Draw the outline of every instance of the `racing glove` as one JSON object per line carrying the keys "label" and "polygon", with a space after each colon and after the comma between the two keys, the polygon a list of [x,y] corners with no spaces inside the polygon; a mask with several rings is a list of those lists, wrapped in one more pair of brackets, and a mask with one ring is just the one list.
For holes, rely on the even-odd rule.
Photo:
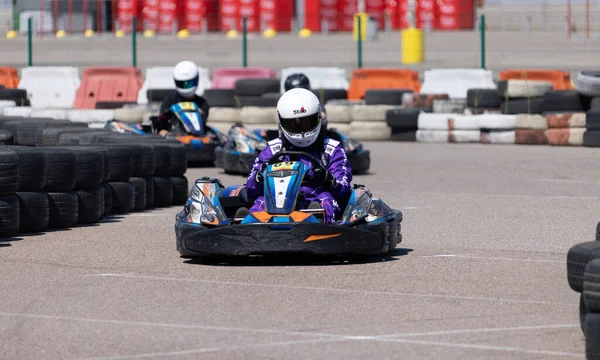
{"label": "racing glove", "polygon": [[326,188],[335,188],[337,185],[337,181],[333,175],[327,170],[323,168],[319,167],[315,169],[314,168],[312,178],[316,183],[321,184]]}
{"label": "racing glove", "polygon": [[263,174],[263,172],[267,167],[268,166],[266,162],[263,162],[260,167],[255,176],[255,180],[257,184],[263,184],[264,179]]}

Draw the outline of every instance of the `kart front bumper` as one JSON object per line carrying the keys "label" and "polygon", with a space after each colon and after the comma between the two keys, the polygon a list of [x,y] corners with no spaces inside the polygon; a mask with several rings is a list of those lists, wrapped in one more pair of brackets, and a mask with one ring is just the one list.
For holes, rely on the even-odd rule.
{"label": "kart front bumper", "polygon": [[388,249],[388,238],[389,222],[383,222],[369,225],[364,228],[354,228],[342,226],[309,223],[287,224],[262,224],[228,225],[210,228],[177,220],[175,226],[177,241],[177,248],[181,255],[190,257],[206,255],[229,256],[240,256],[273,254],[300,253],[320,255],[378,254],[385,253]]}

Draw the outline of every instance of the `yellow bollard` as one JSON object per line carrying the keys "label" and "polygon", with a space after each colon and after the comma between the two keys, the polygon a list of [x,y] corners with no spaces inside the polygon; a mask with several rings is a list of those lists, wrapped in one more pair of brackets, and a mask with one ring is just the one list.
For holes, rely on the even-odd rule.
{"label": "yellow bollard", "polygon": [[310,29],[304,28],[298,32],[298,36],[301,38],[307,38],[311,37],[312,33],[312,31]]}
{"label": "yellow bollard", "polygon": [[403,64],[415,64],[422,63],[424,59],[423,32],[422,30],[412,27],[402,31],[401,37],[402,43],[402,60],[401,60]]}
{"label": "yellow bollard", "polygon": [[84,32],[84,37],[88,38],[94,36],[94,34],[95,34],[93,30],[89,29]]}
{"label": "yellow bollard", "polygon": [[369,17],[367,13],[357,13],[354,15],[353,36],[354,41],[358,41],[358,20],[360,17],[361,23],[361,41],[364,41],[363,42],[367,40],[367,31],[369,19]]}
{"label": "yellow bollard", "polygon": [[13,30],[11,30],[7,33],[6,38],[11,39],[13,39],[17,37],[17,32]]}
{"label": "yellow bollard", "polygon": [[186,29],[181,29],[177,34],[177,38],[180,39],[184,39],[189,37],[190,35],[190,31]]}
{"label": "yellow bollard", "polygon": [[275,37],[276,35],[276,31],[273,29],[268,29],[263,32],[263,37],[268,38],[266,39],[271,39]]}
{"label": "yellow bollard", "polygon": [[58,30],[55,35],[58,38],[62,38],[66,36],[66,32],[63,30]]}

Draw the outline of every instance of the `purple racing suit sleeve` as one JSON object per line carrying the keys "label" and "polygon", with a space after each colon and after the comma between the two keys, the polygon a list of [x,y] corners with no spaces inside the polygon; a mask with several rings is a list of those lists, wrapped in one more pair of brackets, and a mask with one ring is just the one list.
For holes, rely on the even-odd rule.
{"label": "purple racing suit sleeve", "polygon": [[256,178],[257,173],[261,170],[262,164],[269,160],[269,159],[273,154],[271,141],[268,146],[264,149],[263,149],[255,160],[252,168],[248,176],[246,184],[246,190],[249,198],[254,199],[258,198],[259,196],[263,195],[264,189],[262,184],[257,183]]}
{"label": "purple racing suit sleeve", "polygon": [[[335,177],[337,185],[328,191],[336,198],[346,196],[351,192],[352,171],[351,168],[350,163],[347,158],[346,153],[341,143],[337,141],[329,139],[325,149],[329,156],[329,160],[327,170]],[[331,146],[335,144],[335,147]]]}

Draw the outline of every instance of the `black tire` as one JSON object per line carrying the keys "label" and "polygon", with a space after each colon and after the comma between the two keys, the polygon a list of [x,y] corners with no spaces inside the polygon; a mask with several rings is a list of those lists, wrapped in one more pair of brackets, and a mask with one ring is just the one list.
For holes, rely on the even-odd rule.
{"label": "black tire", "polygon": [[9,238],[14,236],[19,233],[20,223],[20,210],[19,201],[15,193],[10,195],[4,195],[0,196],[0,238]]}
{"label": "black tire", "polygon": [[499,109],[504,99],[499,95],[498,90],[494,89],[469,89],[467,92],[467,107],[474,108],[490,108]]}
{"label": "black tire", "polygon": [[585,328],[586,318],[588,311],[586,307],[583,295],[583,293],[580,297],[579,309],[580,327],[582,332],[585,336]]}
{"label": "black tire", "polygon": [[73,131],[61,133],[58,137],[57,145],[61,145],[65,146],[72,145],[88,145],[96,143],[96,139],[102,136],[106,136],[111,134],[111,132],[107,130],[85,128],[85,131],[81,131],[73,132]]}
{"label": "black tire", "polygon": [[0,148],[0,195],[14,194],[19,189],[20,175],[19,157],[14,151]]}
{"label": "black tire", "polygon": [[234,97],[235,93],[234,89],[205,89],[203,96],[207,101],[210,107],[224,107],[233,108],[237,107],[237,103]]}
{"label": "black tire", "polygon": [[331,100],[344,100],[348,99],[347,90],[343,89],[310,89],[319,99],[321,104],[325,104]]}
{"label": "black tire", "polygon": [[78,211],[79,206],[76,192],[71,191],[67,192],[50,192],[47,194],[49,199],[49,220],[48,229],[60,229],[67,228],[77,225],[79,216]]}
{"label": "black tire", "polygon": [[[112,179],[109,181],[128,181],[130,177],[134,177],[139,176],[143,173],[144,157],[144,153],[142,145],[137,144],[104,144],[101,146],[110,149],[115,149],[124,153],[128,153],[130,160],[130,170],[126,173],[130,175],[127,178],[123,177],[118,179]],[[154,153],[147,153],[145,157],[153,157]]]}
{"label": "black tire", "polygon": [[0,115],[0,128],[2,128],[6,122],[17,121],[25,122],[29,120],[31,118],[26,118],[22,116],[10,116]]}
{"label": "black tire", "polygon": [[103,217],[111,214],[112,212],[112,190],[108,183],[104,183],[100,185],[102,189],[104,202],[103,201],[102,215]]}
{"label": "black tire", "polygon": [[96,223],[101,220],[104,204],[104,193],[102,187],[98,186],[93,188],[77,190],[76,192],[78,200],[78,224],[91,224]]}
{"label": "black tire", "polygon": [[0,130],[0,145],[10,145],[14,143],[13,133],[11,131],[5,130]]}
{"label": "black tire", "polygon": [[415,142],[417,141],[416,137],[417,131],[415,130],[410,130],[406,131],[403,129],[394,129],[393,127],[391,137],[391,141],[406,142]]}
{"label": "black tire", "polygon": [[18,125],[15,139],[15,143],[19,145],[32,146],[36,146],[36,135],[39,130],[51,127],[57,128],[64,127],[79,127],[89,129],[88,125],[84,123],[76,123],[66,120],[43,119],[33,118],[30,121],[24,122]]}
{"label": "black tire", "polygon": [[154,148],[155,160],[155,170],[153,174],[155,176],[169,176],[171,171],[171,156],[172,146],[169,144],[165,144],[155,143],[157,144],[152,144]]}
{"label": "black tire", "polygon": [[95,109],[107,109],[112,110],[122,108],[126,105],[137,105],[137,103],[136,102],[126,101],[97,101],[95,105]]}
{"label": "black tire", "polygon": [[146,182],[144,178],[132,177],[128,182],[133,185],[135,192],[135,198],[134,211],[143,211],[146,207]]}
{"label": "black tire", "polygon": [[577,244],[569,249],[567,256],[567,276],[570,287],[575,291],[581,293],[583,289],[584,276],[585,268],[589,262],[600,257],[600,242],[595,241]]}
{"label": "black tire", "polygon": [[591,261],[586,265],[585,269],[582,294],[585,302],[585,306],[588,312],[600,313],[600,257],[596,259]]}
{"label": "black tire", "polygon": [[76,156],[74,152],[66,149],[57,149],[53,147],[41,147],[44,152],[46,167],[46,177],[45,190],[52,192],[62,192],[74,190],[77,179],[76,176]]}
{"label": "black tire", "polygon": [[111,166],[111,162],[110,153],[108,149],[104,147],[98,146],[79,146],[79,148],[84,149],[98,153],[102,158],[102,168],[103,170],[101,183],[109,181],[110,176]]}
{"label": "black tire", "polygon": [[20,146],[5,146],[4,149],[14,151],[18,158],[19,164],[19,191],[38,191],[44,188],[46,181],[46,166],[44,150],[39,148]]}
{"label": "black tire", "polygon": [[186,147],[182,144],[172,144],[171,147],[171,155],[169,175],[174,176],[180,176],[184,175],[187,170],[188,162],[188,151]]}
{"label": "black tire", "polygon": [[413,93],[413,91],[409,89],[370,89],[365,91],[365,105],[402,105],[402,96],[406,93]]}
{"label": "black tire", "polygon": [[147,93],[147,98],[149,103],[156,102],[162,102],[163,100],[169,93],[175,91],[172,89],[148,89],[146,93]]}
{"label": "black tire", "polygon": [[584,132],[583,139],[583,146],[588,147],[600,147],[600,130],[588,130]]}
{"label": "black tire", "polygon": [[173,186],[169,177],[159,177],[156,176],[152,177],[154,186],[154,206],[158,208],[167,207],[171,206],[173,203]]}
{"label": "black tire", "polygon": [[600,360],[600,313],[588,313],[586,317],[586,323],[585,350],[586,360]]}
{"label": "black tire", "polygon": [[146,183],[146,200],[145,209],[149,209],[154,208],[154,185],[153,178],[151,177],[145,177],[144,180]]}
{"label": "black tire", "polygon": [[600,130],[600,108],[596,108],[598,109],[592,109],[586,112],[586,128],[589,130]]}
{"label": "black tire", "polygon": [[260,97],[262,96],[238,96],[237,98],[239,101],[239,107],[245,107],[249,106],[258,107],[276,107],[279,99]]}
{"label": "black tire", "polygon": [[59,139],[61,135],[66,133],[85,132],[89,132],[94,130],[89,128],[76,126],[70,126],[66,127],[63,126],[59,127],[51,127],[41,128],[36,131],[35,138],[35,147],[50,146],[55,146],[59,145]]}
{"label": "black tire", "polygon": [[63,149],[72,151],[75,156],[76,176],[75,174],[76,180],[75,188],[79,189],[96,187],[98,185],[104,180],[104,166],[105,164],[103,154],[88,148],[72,146],[74,147],[59,147],[56,149]]}
{"label": "black tire", "polygon": [[280,92],[280,80],[275,78],[249,78],[247,79],[238,79],[235,83],[234,87],[235,95],[240,96],[260,97],[264,94],[269,93]]}
{"label": "black tire", "polygon": [[112,203],[111,214],[124,214],[132,212],[135,206],[135,190],[133,185],[128,182],[109,182],[108,184],[111,190],[112,198]]}
{"label": "black tire", "polygon": [[131,178],[132,174],[132,162],[131,153],[128,149],[121,146],[113,147],[115,146],[101,146],[108,151],[109,161],[110,165],[109,176],[107,180],[111,182],[126,182]]}
{"label": "black tire", "polygon": [[600,222],[598,222],[596,229],[596,235],[595,237],[596,241],[600,241]]}
{"label": "black tire", "polygon": [[3,88],[4,89],[0,89],[0,100],[4,100],[16,98],[22,98],[26,99],[27,97],[27,92],[25,89]]}
{"label": "black tire", "polygon": [[48,195],[44,192],[17,192],[16,194],[19,201],[20,215],[20,220],[19,233],[40,233],[47,230],[49,222],[49,200]]}
{"label": "black tire", "polygon": [[[580,112],[584,111],[584,108],[589,107],[590,100],[585,100],[583,95],[574,90],[564,90],[560,91],[551,91],[544,94],[544,111],[549,112]],[[583,103],[587,101],[587,105]]]}
{"label": "black tire", "polygon": [[275,92],[271,93],[266,93],[262,95],[262,97],[267,98],[277,99],[278,100],[281,96],[282,94],[279,92]]}
{"label": "black tire", "polygon": [[544,111],[544,97],[535,97],[537,98],[521,99],[510,99],[503,102],[501,106],[501,110],[502,114],[542,114]]}
{"label": "black tire", "polygon": [[393,129],[414,130],[418,130],[418,118],[420,113],[421,113],[420,109],[408,108],[404,108],[400,109],[394,109],[386,111],[386,123]]}
{"label": "black tire", "polygon": [[600,107],[600,97],[593,97],[590,102],[590,110],[595,109],[599,109]]}
{"label": "black tire", "polygon": [[173,198],[172,205],[183,205],[187,202],[189,195],[189,186],[187,177],[183,176],[175,176],[170,178],[173,188]]}

